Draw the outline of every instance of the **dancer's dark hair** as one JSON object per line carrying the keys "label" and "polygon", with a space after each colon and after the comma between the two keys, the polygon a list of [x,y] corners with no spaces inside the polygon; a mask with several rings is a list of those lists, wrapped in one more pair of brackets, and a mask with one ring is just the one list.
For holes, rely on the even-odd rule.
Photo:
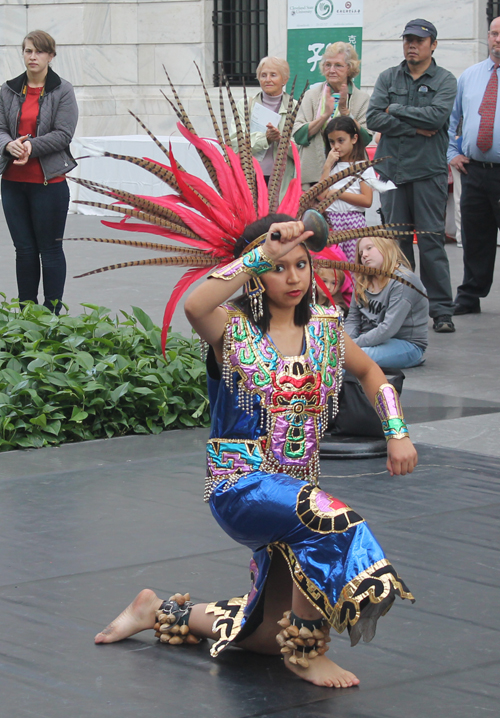
{"label": "dancer's dark hair", "polygon": [[[239,257],[247,246],[261,235],[266,234],[273,223],[295,221],[294,218],[286,214],[274,213],[260,219],[247,226],[243,234],[236,243],[234,251],[235,258]],[[252,322],[264,333],[268,332],[270,325],[271,315],[265,291],[262,296],[263,310],[263,315],[259,320],[255,321],[251,309],[249,296],[246,294],[241,295],[235,299],[235,303]],[[311,315],[312,277],[312,265],[309,253],[306,248],[306,251],[311,269],[311,280],[308,291],[304,296],[299,304],[295,307],[294,318],[294,322],[296,326],[304,326],[310,321]]]}

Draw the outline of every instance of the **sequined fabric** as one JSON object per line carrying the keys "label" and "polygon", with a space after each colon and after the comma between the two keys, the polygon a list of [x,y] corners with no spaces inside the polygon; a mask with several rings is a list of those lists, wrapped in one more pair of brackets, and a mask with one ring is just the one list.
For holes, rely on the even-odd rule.
{"label": "sequined fabric", "polygon": [[233,304],[227,304],[228,320],[224,340],[222,378],[215,366],[208,361],[208,382],[212,413],[211,437],[207,447],[207,479],[205,496],[218,523],[229,536],[252,550],[251,572],[252,588],[247,596],[211,604],[205,609],[216,617],[214,627],[224,624],[226,628],[210,650],[214,656],[232,642],[238,642],[253,632],[262,618],[262,596],[273,555],[280,554],[289,566],[291,578],[309,600],[338,632],[349,629],[354,644],[361,636],[367,641],[373,634],[377,618],[388,610],[396,595],[413,600],[412,596],[387,559],[363,518],[347,505],[319,488],[319,441],[326,427],[326,410],[328,399],[333,398],[335,409],[341,380],[344,353],[341,315],[333,309],[314,306],[311,320],[305,328],[303,355],[295,357],[283,357],[267,335],[263,335]]}

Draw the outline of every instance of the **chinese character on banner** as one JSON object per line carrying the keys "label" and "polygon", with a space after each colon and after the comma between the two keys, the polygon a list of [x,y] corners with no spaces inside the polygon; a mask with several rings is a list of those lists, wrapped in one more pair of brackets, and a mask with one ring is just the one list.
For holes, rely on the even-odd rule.
{"label": "chinese character on banner", "polygon": [[321,59],[322,55],[321,56],[322,51],[325,46],[325,43],[315,43],[308,45],[308,50],[313,53],[312,56],[307,59],[307,63],[312,64],[310,71],[313,72],[316,70],[317,65]]}
{"label": "chinese character on banner", "polygon": [[349,43],[355,48],[356,48],[356,35],[349,35],[348,40]]}

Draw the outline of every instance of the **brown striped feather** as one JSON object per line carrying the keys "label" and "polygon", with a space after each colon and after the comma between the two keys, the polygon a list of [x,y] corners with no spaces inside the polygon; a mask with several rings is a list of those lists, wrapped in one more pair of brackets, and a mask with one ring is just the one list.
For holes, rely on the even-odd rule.
{"label": "brown striped feather", "polygon": [[163,181],[178,193],[181,192],[174,174],[158,164],[149,160],[126,155],[117,154],[106,151],[103,152],[104,156],[113,158],[119,160],[127,161],[140,167],[148,171]]}
{"label": "brown striped feather", "polygon": [[196,136],[197,136],[195,129],[190,120],[187,114],[176,90],[174,86],[164,65],[163,64],[163,68],[170,86],[172,92],[177,103],[178,109],[178,115],[185,127]]}
{"label": "brown striped feather", "polygon": [[331,268],[349,272],[371,276],[382,276],[390,278],[413,289],[427,299],[427,295],[416,287],[412,283],[396,274],[372,267],[368,267],[364,265],[354,263],[331,260],[315,259],[314,262],[314,266],[318,268],[320,267]]}
{"label": "brown striped feather", "polygon": [[293,101],[296,78],[295,78],[290,92],[290,96],[285,123],[281,135],[272,172],[269,183],[269,202],[270,212],[275,211],[279,203],[279,197],[281,186],[283,176],[285,172],[288,153],[290,145],[294,122],[299,109],[308,86],[307,83],[294,108]]}
{"label": "brown striped feather", "polygon": [[323,213],[326,209],[346,191],[355,183],[358,178],[359,177],[355,176],[348,181],[343,187],[333,192],[327,197],[320,202],[313,208],[320,213]]}
{"label": "brown striped feather", "polygon": [[221,118],[221,122],[225,145],[231,146],[230,134],[229,132],[225,110],[223,94],[222,85],[222,78],[220,75],[219,94],[219,106]]}
{"label": "brown striped feather", "polygon": [[195,262],[189,257],[163,257],[159,258],[154,258],[121,263],[112,265],[108,265],[76,276],[73,278],[79,278],[116,269],[129,267],[155,265],[158,266],[175,266],[204,267],[217,266],[220,260],[209,257],[205,257]]}
{"label": "brown striped feather", "polygon": [[[198,136],[196,131],[188,116],[177,92],[164,65],[163,67],[171,89],[177,103],[178,108],[177,115],[182,123],[193,135]],[[221,192],[216,171],[210,159],[200,149],[196,148],[198,154],[212,182],[219,193]],[[168,100],[167,96],[163,93],[166,98],[170,103],[172,107],[174,107],[173,103]]]}
{"label": "brown striped feather", "polygon": [[[248,157],[252,157],[252,153],[250,133],[250,126],[249,105],[245,82],[243,81],[243,91],[244,107],[245,129],[244,135],[245,147],[245,152]],[[257,184],[256,183],[255,172],[253,168],[253,163],[252,161],[251,184],[251,190],[255,211],[258,212]]]}
{"label": "brown striped feather", "polygon": [[301,196],[299,204],[302,211],[306,209],[314,206],[314,202],[319,194],[323,193],[327,189],[333,184],[346,177],[354,175],[358,175],[365,171],[368,167],[372,166],[387,158],[380,158],[372,161],[368,160],[353,164],[341,171],[317,183]]}
{"label": "brown striped feather", "polygon": [[74,200],[74,203],[95,207],[119,213],[145,222],[151,224],[165,228],[188,238],[197,239],[202,239],[190,229],[186,229],[169,221],[144,212],[130,209],[116,205],[107,204],[90,201],[78,200]]}
{"label": "brown striped feather", "polygon": [[210,97],[205,84],[200,70],[198,65],[194,60],[194,64],[198,72],[203,89],[207,106],[211,119],[214,130],[219,144],[223,152],[226,162],[229,163],[229,158],[227,154],[223,137],[216,118],[214,112]]}
{"label": "brown striped feather", "polygon": [[135,115],[135,113],[128,109],[129,112],[148,135],[155,143],[162,152],[170,159],[170,153],[165,147],[158,139],[148,128],[139,117]]}
{"label": "brown striped feather", "polygon": [[173,252],[185,254],[191,256],[197,256],[204,257],[208,253],[202,250],[189,247],[167,245],[156,243],[132,240],[88,237],[68,237],[63,241],[81,241],[114,244],[168,253]]}
{"label": "brown striped feather", "polygon": [[68,176],[68,179],[92,191],[98,192],[115,199],[118,199],[130,205],[135,209],[140,209],[150,214],[167,219],[177,224],[181,227],[188,228],[184,222],[176,213],[169,209],[144,198],[122,190],[108,187],[99,183],[81,178]]}
{"label": "brown striped feather", "polygon": [[273,168],[269,182],[269,213],[275,212],[279,202],[279,197],[282,179],[285,170],[290,140],[289,132],[287,134],[288,125],[288,121],[293,109],[293,92],[295,84],[295,80],[290,94],[286,117],[285,125],[281,134]]}
{"label": "brown striped feather", "polygon": [[409,234],[413,234],[413,230],[405,231],[378,229],[372,226],[348,230],[331,231],[328,236],[327,245],[337,244],[350,239],[355,239],[363,237],[378,236],[393,239],[397,239],[408,235]]}
{"label": "brown striped feather", "polygon": [[238,151],[243,172],[249,189],[252,191],[252,187],[255,177],[253,167],[252,156],[247,154],[245,140],[242,126],[227,76],[221,68],[221,70],[231,108],[235,124],[237,137]]}

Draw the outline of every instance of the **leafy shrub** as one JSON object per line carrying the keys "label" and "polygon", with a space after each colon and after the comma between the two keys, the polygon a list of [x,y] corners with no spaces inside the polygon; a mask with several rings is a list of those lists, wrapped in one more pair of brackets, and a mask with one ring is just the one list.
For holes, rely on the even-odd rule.
{"label": "leafy shrub", "polygon": [[76,316],[64,315],[56,316],[40,305],[29,305],[20,310],[18,304],[7,304],[3,295],[0,308],[0,451],[24,447],[39,447],[73,441],[110,437],[134,433],[159,433],[165,429],[206,426],[210,420],[204,366],[200,358],[198,339],[169,332],[165,360],[161,353],[160,330],[143,310],[133,306],[133,316],[123,312],[125,320],[111,319],[108,309],[90,304],[83,304],[91,312]]}

